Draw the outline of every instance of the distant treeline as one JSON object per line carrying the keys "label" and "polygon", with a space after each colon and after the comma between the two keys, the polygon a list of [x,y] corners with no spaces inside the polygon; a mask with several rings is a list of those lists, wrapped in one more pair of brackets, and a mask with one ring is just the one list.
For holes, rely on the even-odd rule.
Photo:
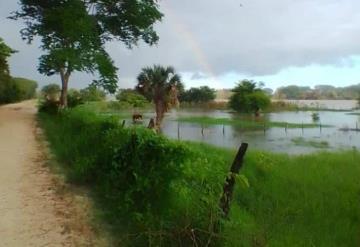
{"label": "distant treeline", "polygon": [[333,99],[354,100],[359,99],[360,95],[360,84],[353,85],[346,87],[336,87],[329,85],[318,85],[313,88],[307,87],[298,86],[294,85],[283,87],[278,88],[273,96],[274,98],[279,99],[301,99],[308,100],[329,99]]}
{"label": "distant treeline", "polygon": [[15,78],[11,76],[7,60],[10,55],[16,52],[6,45],[0,37],[0,104],[12,103],[15,102],[32,98],[36,95],[37,82],[23,78]]}

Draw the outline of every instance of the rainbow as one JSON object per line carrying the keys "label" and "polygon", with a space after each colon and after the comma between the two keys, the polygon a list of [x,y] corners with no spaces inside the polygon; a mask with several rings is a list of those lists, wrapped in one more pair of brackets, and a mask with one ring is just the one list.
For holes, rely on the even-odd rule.
{"label": "rainbow", "polygon": [[[200,71],[206,74],[211,80],[217,83],[217,80],[214,71],[211,66],[208,60],[199,43],[191,31],[181,20],[174,11],[173,12],[169,4],[164,1],[162,5],[165,11],[167,17],[170,21],[177,35],[179,35],[182,40],[184,40],[189,47],[192,51],[194,55],[196,61],[203,71]],[[216,85],[221,85],[220,83]]]}

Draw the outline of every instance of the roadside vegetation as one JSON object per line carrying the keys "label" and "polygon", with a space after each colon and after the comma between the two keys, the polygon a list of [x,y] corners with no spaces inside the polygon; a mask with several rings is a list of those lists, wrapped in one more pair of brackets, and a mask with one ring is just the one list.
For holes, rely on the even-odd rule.
{"label": "roadside vegetation", "polygon": [[7,60],[12,54],[16,52],[16,51],[12,49],[0,38],[0,104],[4,104],[18,102],[20,101],[35,98],[36,94],[37,83],[35,81],[23,78],[11,77],[9,66]]}
{"label": "roadside vegetation", "polygon": [[[100,115],[88,110],[78,107],[55,115],[40,113],[39,120],[48,138],[51,148],[66,172],[69,181],[86,186],[91,190],[98,209],[98,218],[112,234],[114,243],[123,246],[208,246],[287,246],[295,244],[306,246],[312,245],[319,246],[357,246],[360,242],[359,234],[360,226],[360,206],[357,199],[360,188],[358,177],[360,170],[360,153],[356,150],[333,153],[320,153],[308,155],[294,156],[266,153],[250,150],[245,159],[244,167],[237,179],[234,197],[229,219],[222,219],[219,207],[219,201],[224,181],[236,151],[196,143],[171,141],[142,127],[123,128],[116,117]],[[334,231],[334,224],[343,226]]]}

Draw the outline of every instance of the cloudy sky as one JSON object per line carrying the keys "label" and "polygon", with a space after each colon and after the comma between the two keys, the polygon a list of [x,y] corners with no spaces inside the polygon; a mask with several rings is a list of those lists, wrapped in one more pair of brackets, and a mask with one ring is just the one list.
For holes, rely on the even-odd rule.
{"label": "cloudy sky", "polygon": [[[173,65],[181,75],[187,87],[206,85],[217,88],[232,88],[238,80],[247,78],[265,82],[266,87],[275,88],[286,85],[294,84],[311,86],[317,84],[329,84],[337,86],[344,86],[360,82],[360,1],[355,0],[223,0],[161,0],[160,4],[165,17],[162,23],[156,25],[160,38],[158,45],[150,47],[140,44],[132,50],[128,50],[120,43],[108,44],[107,49],[119,69],[119,86],[124,88],[134,86],[136,76],[142,67],[154,64]],[[6,19],[10,12],[18,8],[17,0],[0,0],[0,36],[15,49],[20,51],[10,59],[11,70],[13,75],[36,79],[42,84],[58,81],[58,77],[43,77],[36,71],[37,59],[41,53],[38,42],[28,46],[19,36],[19,30],[23,27],[22,23]],[[77,73],[71,79],[72,87],[82,87],[92,80],[92,76]]]}

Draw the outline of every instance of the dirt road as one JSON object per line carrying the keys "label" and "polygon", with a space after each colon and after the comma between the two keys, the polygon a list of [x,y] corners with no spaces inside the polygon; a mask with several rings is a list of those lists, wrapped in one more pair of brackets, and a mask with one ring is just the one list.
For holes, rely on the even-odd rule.
{"label": "dirt road", "polygon": [[22,247],[27,246],[93,246],[90,229],[86,224],[81,211],[74,206],[74,197],[70,197],[59,192],[59,185],[46,164],[43,151],[37,137],[37,131],[35,119],[35,103],[30,101],[0,107],[0,246]]}

